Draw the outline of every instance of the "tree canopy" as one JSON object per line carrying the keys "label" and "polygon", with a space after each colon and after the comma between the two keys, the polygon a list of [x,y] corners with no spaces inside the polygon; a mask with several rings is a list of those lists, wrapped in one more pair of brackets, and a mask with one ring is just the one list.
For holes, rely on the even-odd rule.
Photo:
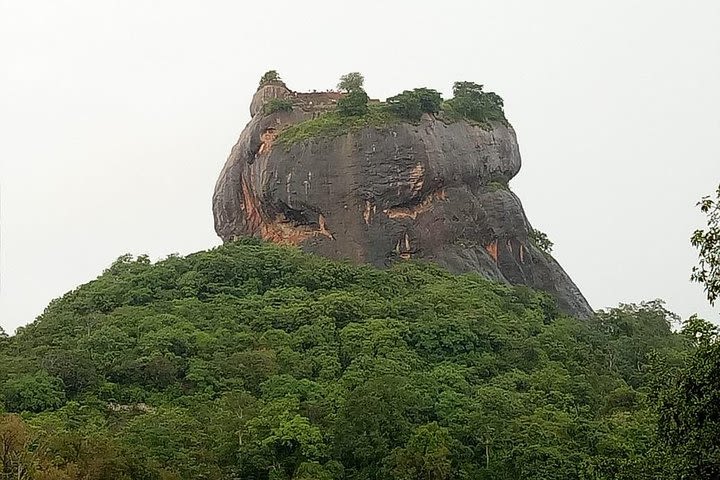
{"label": "tree canopy", "polygon": [[551,253],[553,248],[554,244],[548,237],[545,233],[539,230],[535,229],[530,229],[529,233],[529,237],[532,242],[542,251],[547,253]]}
{"label": "tree canopy", "polygon": [[473,82],[465,81],[454,82],[453,89],[453,98],[447,102],[448,108],[453,111],[461,115],[465,118],[480,123],[495,121],[506,123],[507,121],[503,112],[504,103],[502,98],[494,92],[485,92],[482,85]]}
{"label": "tree canopy", "polygon": [[352,90],[337,102],[337,111],[341,116],[350,117],[359,117],[365,115],[369,112],[368,102],[369,98],[366,92],[360,88],[355,90]]}
{"label": "tree canopy", "polygon": [[364,83],[364,76],[359,72],[351,72],[341,76],[337,86],[338,89],[343,91],[350,92],[363,89]]}
{"label": "tree canopy", "polygon": [[433,265],[404,262],[384,271],[314,257],[291,249],[246,240],[207,251],[152,263],[145,257],[120,256],[101,276],[52,302],[37,320],[0,345],[0,399],[7,413],[0,415],[0,435],[12,437],[11,454],[0,466],[15,478],[70,479],[419,479],[605,479],[670,478],[673,457],[655,434],[656,416],[651,397],[658,364],[676,370],[693,343],[689,336],[670,330],[676,318],[658,302],[623,306],[599,313],[593,321],[579,321],[559,314],[552,298],[528,289],[493,283],[475,275],[454,276]]}
{"label": "tree canopy", "polygon": [[352,72],[342,76],[338,84],[338,89],[347,92],[337,103],[337,111],[341,117],[361,117],[369,113],[369,109],[368,105],[369,97],[363,88],[364,80],[364,76],[358,72]]}
{"label": "tree canopy", "polygon": [[417,89],[403,91],[402,93],[387,99],[387,105],[389,109],[399,117],[413,121],[419,121],[423,113],[437,114],[440,111],[443,100],[441,94],[435,90],[424,88],[415,88]]}
{"label": "tree canopy", "polygon": [[269,70],[263,74],[260,80],[259,85],[261,87],[267,84],[271,83],[275,83],[282,82],[282,80],[279,74],[276,70]]}

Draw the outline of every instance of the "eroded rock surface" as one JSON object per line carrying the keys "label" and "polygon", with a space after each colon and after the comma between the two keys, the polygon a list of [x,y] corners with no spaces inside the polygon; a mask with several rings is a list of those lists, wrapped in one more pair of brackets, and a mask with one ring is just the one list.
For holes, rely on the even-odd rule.
{"label": "eroded rock surface", "polygon": [[[593,313],[588,303],[564,270],[550,255],[539,250],[529,238],[531,228],[518,198],[505,186],[518,172],[522,162],[513,128],[496,122],[489,130],[464,122],[446,124],[428,115],[417,125],[406,123],[366,129],[334,138],[317,138],[287,147],[273,144],[282,127],[305,120],[332,106],[339,96],[335,93],[297,94],[278,84],[259,88],[251,104],[252,119],[241,134],[218,179],[213,198],[215,229],[224,242],[243,236],[257,236],[274,242],[295,245],[321,255],[384,266],[398,260],[414,258],[433,261],[455,272],[478,272],[489,278],[513,284],[524,284],[553,294],[562,310],[584,319]],[[290,98],[296,104],[292,111],[265,115],[261,106],[272,98]]]}

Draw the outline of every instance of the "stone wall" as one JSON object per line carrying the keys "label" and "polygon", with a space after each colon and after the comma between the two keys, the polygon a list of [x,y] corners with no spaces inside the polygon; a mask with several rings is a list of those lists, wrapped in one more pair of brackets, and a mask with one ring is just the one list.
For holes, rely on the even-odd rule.
{"label": "stone wall", "polygon": [[291,96],[294,106],[297,106],[306,111],[313,112],[320,111],[322,112],[334,109],[337,103],[344,95],[343,93],[334,91],[328,91],[324,92],[292,92]]}

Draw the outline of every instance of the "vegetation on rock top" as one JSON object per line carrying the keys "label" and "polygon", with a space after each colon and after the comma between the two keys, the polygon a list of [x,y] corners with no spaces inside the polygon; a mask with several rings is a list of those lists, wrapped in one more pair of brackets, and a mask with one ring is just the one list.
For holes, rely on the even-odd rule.
{"label": "vegetation on rock top", "polygon": [[387,99],[387,108],[401,118],[407,120],[416,122],[420,120],[423,113],[439,114],[443,101],[441,94],[435,90],[424,88],[415,88],[417,89],[403,91],[402,93]]}
{"label": "vegetation on rock top", "polygon": [[401,119],[388,110],[382,104],[367,104],[367,113],[359,116],[343,115],[336,111],[327,112],[316,118],[293,124],[281,130],[275,143],[288,147],[312,139],[330,139],[370,127],[381,127],[388,126],[401,121]]}
{"label": "vegetation on rock top", "polygon": [[445,110],[452,113],[458,114],[468,120],[476,122],[480,124],[487,124],[493,121],[507,123],[503,109],[504,103],[501,97],[493,92],[483,92],[483,86],[472,82],[455,82],[453,89],[453,98],[447,101]]}
{"label": "vegetation on rock top", "polygon": [[292,100],[285,98],[275,98],[271,99],[263,105],[263,113],[267,115],[278,112],[290,112],[293,108],[293,104]]}
{"label": "vegetation on rock top", "polygon": [[263,74],[261,78],[259,83],[259,87],[262,87],[268,84],[277,83],[284,83],[276,70],[269,70]]}
{"label": "vegetation on rock top", "polygon": [[321,114],[319,117],[288,126],[279,133],[277,142],[288,146],[313,138],[333,138],[368,127],[379,127],[400,122],[418,123],[424,113],[435,115],[443,122],[452,123],[464,120],[488,129],[493,121],[508,124],[503,111],[503,102],[500,96],[492,92],[483,92],[483,86],[472,82],[455,82],[453,89],[453,98],[444,102],[439,91],[426,88],[416,88],[388,98],[386,102],[369,103],[369,98],[363,87],[365,78],[358,72],[352,72],[341,77],[337,88],[347,93],[338,102],[336,110]]}

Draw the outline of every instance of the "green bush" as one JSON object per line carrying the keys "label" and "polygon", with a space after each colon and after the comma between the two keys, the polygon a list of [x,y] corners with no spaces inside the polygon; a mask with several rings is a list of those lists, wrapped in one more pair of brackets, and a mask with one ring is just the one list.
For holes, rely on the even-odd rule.
{"label": "green bush", "polygon": [[293,107],[293,103],[290,99],[282,98],[273,98],[263,105],[263,112],[266,114],[270,114],[278,112],[288,112],[292,111]]}
{"label": "green bush", "polygon": [[492,121],[507,123],[503,109],[504,104],[502,98],[493,92],[483,92],[483,86],[472,82],[455,82],[453,89],[454,97],[446,103],[446,109],[456,113],[467,119],[480,123],[486,123]]}
{"label": "green bush", "polygon": [[406,90],[401,93],[387,99],[387,108],[401,118],[416,121],[421,118],[422,112],[420,100],[412,91]]}
{"label": "green bush", "polygon": [[348,117],[353,116],[357,117],[367,114],[369,110],[368,105],[369,98],[366,92],[360,89],[350,91],[337,102],[337,112],[342,116]]}
{"label": "green bush", "polygon": [[423,88],[417,88],[412,91],[419,100],[421,110],[426,113],[437,114],[443,101],[441,94],[437,91],[433,89]]}
{"label": "green bush", "polygon": [[389,109],[399,117],[413,121],[418,121],[424,113],[438,114],[443,101],[440,93],[435,90],[424,88],[417,88],[413,90],[405,90],[402,93],[387,99],[387,105]]}
{"label": "green bush", "polygon": [[283,81],[276,70],[270,70],[265,72],[261,78],[259,84],[260,87],[270,83],[280,83]]}

